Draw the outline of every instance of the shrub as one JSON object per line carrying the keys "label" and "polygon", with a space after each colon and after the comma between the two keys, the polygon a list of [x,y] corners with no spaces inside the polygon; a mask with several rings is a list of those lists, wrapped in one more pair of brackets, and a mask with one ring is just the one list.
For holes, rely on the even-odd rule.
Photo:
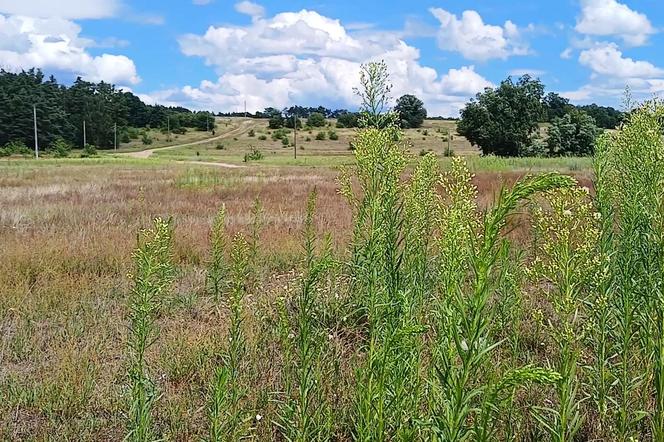
{"label": "shrub", "polygon": [[338,134],[334,131],[330,130],[328,134],[330,140],[335,141],[337,141],[339,138]]}
{"label": "shrub", "polygon": [[307,120],[307,126],[312,127],[321,127],[325,126],[326,122],[325,118],[323,114],[316,112],[312,112],[309,116]]}
{"label": "shrub", "polygon": [[305,139],[306,142],[310,142],[311,141],[311,137],[307,136]]}
{"label": "shrub", "polygon": [[49,150],[55,158],[64,158],[68,157],[72,149],[71,145],[61,138],[57,138],[49,147]]}
{"label": "shrub", "polygon": [[267,140],[267,136],[263,134],[262,134],[257,138],[262,141],[263,141]]}
{"label": "shrub", "polygon": [[268,126],[269,129],[278,129],[283,128],[284,124],[284,118],[280,115],[275,115],[269,119]]}
{"label": "shrub", "polygon": [[9,141],[4,147],[0,149],[0,156],[10,156],[15,154],[20,155],[27,156],[32,154],[32,151],[21,141]]}
{"label": "shrub", "polygon": [[282,141],[282,145],[285,147],[289,145],[290,143],[288,137],[285,137],[281,139]]}
{"label": "shrub", "polygon": [[95,146],[87,143],[81,153],[81,158],[86,158],[90,157],[98,155],[97,154],[97,149]]}
{"label": "shrub", "polygon": [[246,153],[244,156],[244,162],[255,161],[259,161],[263,159],[264,158],[264,154],[263,153],[252,146],[250,152]]}
{"label": "shrub", "polygon": [[358,127],[359,121],[359,113],[349,112],[341,114],[337,117],[336,128],[354,128]]}
{"label": "shrub", "polygon": [[142,142],[144,145],[148,145],[152,144],[153,140],[150,136],[147,131],[146,131],[142,133],[142,139],[141,137]]}
{"label": "shrub", "polygon": [[141,134],[140,134],[139,130],[133,127],[128,127],[127,129],[127,133],[130,139],[138,139]]}
{"label": "shrub", "polygon": [[219,150],[223,150],[225,149],[225,145],[221,143],[216,143],[215,148],[215,149]]}
{"label": "shrub", "polygon": [[315,139],[321,141],[319,140],[324,140],[326,139],[326,135],[325,132],[318,132],[315,137]]}
{"label": "shrub", "polygon": [[255,136],[255,132],[254,129],[250,129],[248,133],[248,137],[253,137]]}
{"label": "shrub", "polygon": [[122,132],[120,136],[120,143],[128,143],[132,141],[128,132]]}
{"label": "shrub", "polygon": [[271,136],[272,136],[272,140],[275,141],[282,139],[288,136],[289,132],[285,129],[282,128],[274,131]]}

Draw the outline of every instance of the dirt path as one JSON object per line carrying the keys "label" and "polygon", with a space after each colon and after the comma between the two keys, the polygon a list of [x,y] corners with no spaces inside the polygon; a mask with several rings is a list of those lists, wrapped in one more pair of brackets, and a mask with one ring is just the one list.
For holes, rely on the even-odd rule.
{"label": "dirt path", "polygon": [[177,162],[189,164],[204,165],[221,167],[226,168],[245,168],[246,166],[235,164],[219,162],[194,161],[179,161]]}
{"label": "dirt path", "polygon": [[[252,120],[244,120],[237,127],[230,130],[219,135],[209,138],[192,142],[162,147],[153,148],[140,151],[119,153],[115,155],[133,158],[139,158],[143,159],[148,158],[155,152],[165,150],[191,146],[203,144],[218,140],[234,137],[244,134],[254,123]],[[198,162],[193,161],[188,163],[216,165],[223,167],[244,167],[226,163]]]}

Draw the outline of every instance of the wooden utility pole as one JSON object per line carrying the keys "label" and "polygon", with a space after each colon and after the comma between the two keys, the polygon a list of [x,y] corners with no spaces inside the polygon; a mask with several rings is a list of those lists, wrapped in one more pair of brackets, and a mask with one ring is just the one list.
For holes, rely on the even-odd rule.
{"label": "wooden utility pole", "polygon": [[34,131],[34,138],[35,158],[38,159],[39,157],[38,136],[37,126],[36,105],[33,104],[33,111]]}
{"label": "wooden utility pole", "polygon": [[294,122],[294,159],[297,159],[297,115],[295,115],[293,116]]}
{"label": "wooden utility pole", "polygon": [[117,150],[117,123],[114,123],[114,150]]}
{"label": "wooden utility pole", "polygon": [[170,142],[171,137],[170,126],[170,116],[167,116],[167,129],[168,139]]}

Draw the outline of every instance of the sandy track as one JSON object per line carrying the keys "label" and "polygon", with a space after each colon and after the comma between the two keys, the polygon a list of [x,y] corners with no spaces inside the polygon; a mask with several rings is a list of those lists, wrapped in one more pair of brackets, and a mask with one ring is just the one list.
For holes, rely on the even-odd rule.
{"label": "sandy track", "polygon": [[246,166],[235,164],[219,162],[194,161],[178,161],[178,163],[201,165],[214,166],[226,168],[245,168]]}
{"label": "sandy track", "polygon": [[[115,155],[127,157],[145,159],[150,157],[154,152],[159,151],[197,145],[208,143],[213,141],[236,137],[245,133],[253,126],[254,121],[250,120],[244,120],[237,127],[214,137],[187,143],[148,149],[140,151],[132,152],[119,153]],[[187,163],[215,165],[222,167],[245,167],[226,163],[203,162],[189,161]]]}

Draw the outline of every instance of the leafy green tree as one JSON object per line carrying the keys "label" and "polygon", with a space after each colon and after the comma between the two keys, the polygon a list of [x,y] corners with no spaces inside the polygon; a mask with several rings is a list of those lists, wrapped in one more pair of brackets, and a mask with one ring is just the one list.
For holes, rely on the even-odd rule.
{"label": "leafy green tree", "polygon": [[573,106],[572,106],[567,98],[562,97],[558,94],[553,92],[549,92],[543,99],[543,104],[545,111],[546,121],[552,122],[554,119],[563,117]]}
{"label": "leafy green tree", "polygon": [[337,117],[337,121],[336,126],[339,128],[353,128],[358,127],[359,121],[359,117],[358,113],[352,112],[346,112],[340,113]]}
{"label": "leafy green tree", "polygon": [[274,113],[270,115],[268,122],[268,128],[271,129],[280,129],[284,127],[284,119],[281,113],[280,112],[278,113]]}
{"label": "leafy green tree", "polygon": [[214,115],[209,112],[203,111],[199,112],[195,112],[194,117],[194,126],[197,130],[202,131],[208,130],[211,131],[216,127],[215,119]]}
{"label": "leafy green tree", "polygon": [[606,129],[615,129],[620,125],[624,118],[624,113],[612,107],[599,106],[596,104],[589,104],[591,105],[578,106],[578,109],[593,117],[598,127]]}
{"label": "leafy green tree", "polygon": [[307,126],[312,127],[324,127],[326,123],[325,117],[322,113],[314,112],[309,115],[309,116],[307,120]]}
{"label": "leafy green tree", "polygon": [[556,118],[548,130],[548,137],[547,142],[548,154],[552,156],[585,156],[593,154],[596,139],[601,131],[597,127],[593,118],[584,112],[574,109],[560,118]]}
{"label": "leafy green tree", "polygon": [[293,129],[295,124],[296,124],[298,129],[302,128],[302,122],[301,118],[297,117],[294,115],[284,119],[284,127]]}
{"label": "leafy green tree", "polygon": [[500,86],[494,89],[488,88],[469,102],[461,112],[461,118],[457,126],[458,133],[464,136],[474,145],[478,146],[484,155],[493,154],[501,156],[521,156],[527,154],[538,132],[538,123],[543,113],[542,102],[544,87],[540,81],[525,75],[516,82],[509,78],[501,82]]}
{"label": "leafy green tree", "polygon": [[422,101],[415,96],[407,94],[399,98],[394,109],[398,115],[402,128],[417,128],[422,125],[427,115],[427,112]]}

